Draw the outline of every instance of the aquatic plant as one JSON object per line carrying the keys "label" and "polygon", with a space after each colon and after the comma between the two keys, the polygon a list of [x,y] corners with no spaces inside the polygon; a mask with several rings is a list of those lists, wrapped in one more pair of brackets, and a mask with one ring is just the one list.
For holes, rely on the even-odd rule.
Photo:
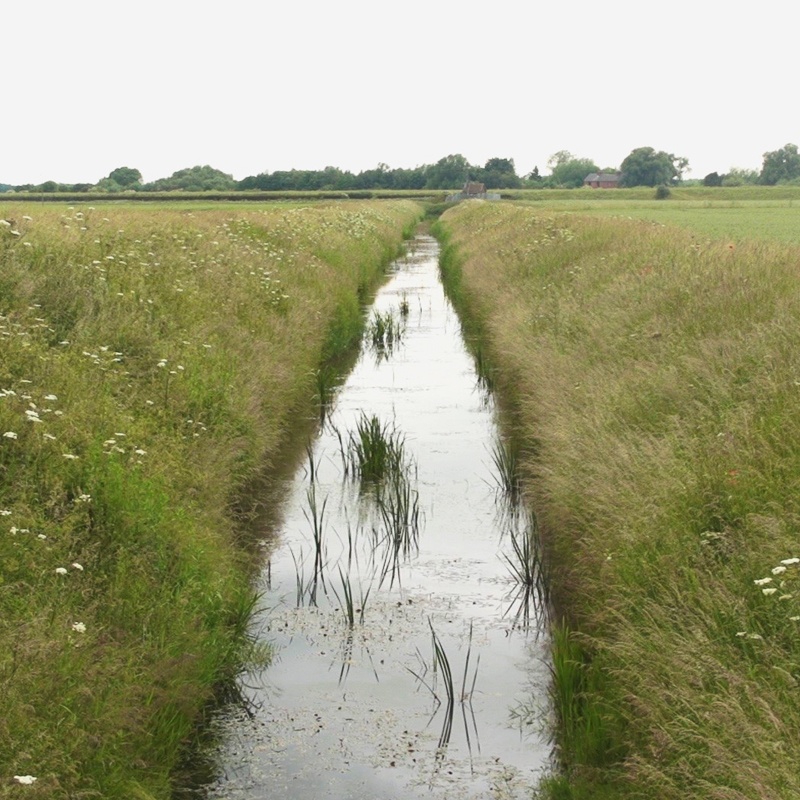
{"label": "aquatic plant", "polygon": [[410,486],[403,476],[399,475],[377,493],[375,500],[381,526],[374,530],[375,544],[383,548],[384,554],[380,572],[380,585],[389,577],[391,587],[400,576],[400,567],[403,561],[407,560],[418,551],[420,529],[422,518],[419,506],[418,492]]}
{"label": "aquatic plant", "polygon": [[506,615],[515,608],[515,623],[521,623],[523,627],[528,628],[532,615],[537,623],[547,618],[549,607],[549,580],[535,516],[531,511],[520,517],[512,517],[508,537],[511,543],[512,552],[502,554],[517,589]]}
{"label": "aquatic plant", "polygon": [[494,467],[494,476],[497,487],[507,500],[516,505],[519,501],[521,489],[521,481],[519,469],[519,451],[517,442],[513,439],[505,439],[499,436],[495,439],[491,453],[492,463]]}
{"label": "aquatic plant", "polygon": [[382,360],[391,355],[395,348],[401,341],[404,330],[402,311],[400,320],[390,311],[383,312],[374,311],[368,323],[365,335],[365,340],[371,350],[378,360]]}
{"label": "aquatic plant", "polygon": [[362,412],[356,422],[355,431],[350,431],[345,439],[339,430],[335,429],[345,476],[358,480],[365,484],[377,485],[381,482],[404,474],[407,470],[404,446],[405,437],[390,423],[381,421],[377,415]]}

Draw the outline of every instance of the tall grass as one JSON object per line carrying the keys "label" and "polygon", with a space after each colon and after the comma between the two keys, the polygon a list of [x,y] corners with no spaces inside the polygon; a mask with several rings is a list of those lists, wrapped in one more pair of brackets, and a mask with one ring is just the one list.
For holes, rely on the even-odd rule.
{"label": "tall grass", "polygon": [[794,490],[800,476],[800,401],[796,353],[800,352],[800,251],[785,245],[699,238],[688,231],[634,220],[589,218],[514,205],[463,204],[442,215],[451,248],[446,260],[469,314],[480,322],[500,393],[515,401],[525,440],[537,442],[520,453],[551,569],[553,601],[567,632],[554,638],[555,685],[575,699],[562,701],[561,754],[571,797],[706,798],[800,797],[797,684],[800,679],[799,610],[794,589],[800,500]]}
{"label": "tall grass", "polygon": [[170,797],[170,772],[214,688],[237,670],[254,595],[249,582],[253,559],[240,548],[242,489],[279,453],[295,409],[314,394],[313,372],[334,349],[357,338],[362,324],[358,292],[377,281],[419,207],[403,202],[383,204],[210,208],[0,204],[0,278],[0,760],[6,777],[30,774],[38,779],[27,794],[46,797]]}

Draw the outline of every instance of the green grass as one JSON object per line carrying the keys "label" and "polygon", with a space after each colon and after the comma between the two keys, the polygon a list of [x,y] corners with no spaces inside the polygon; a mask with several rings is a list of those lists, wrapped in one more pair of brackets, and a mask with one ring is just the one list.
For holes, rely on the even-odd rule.
{"label": "green grass", "polygon": [[[464,307],[479,324],[501,396],[514,405],[523,444],[520,454],[526,495],[535,509],[548,559],[552,598],[564,632],[555,631],[553,664],[560,751],[565,773],[551,780],[552,797],[722,798],[793,798],[800,794],[796,768],[800,747],[793,733],[800,725],[797,575],[800,462],[800,402],[797,354],[800,350],[800,249],[777,240],[790,223],[778,214],[771,240],[759,239],[764,209],[735,209],[740,239],[722,238],[677,226],[607,215],[566,213],[538,204],[463,204],[442,215],[452,248],[447,260]],[[677,191],[657,208],[696,219],[719,209],[669,210],[680,199]]]}
{"label": "green grass", "polygon": [[297,409],[309,402],[318,388],[315,373],[326,357],[361,334],[359,294],[382,279],[384,267],[421,207],[405,202],[230,207],[30,204],[0,203],[0,262],[0,762],[0,797],[18,796],[13,774],[38,777],[24,792],[30,797],[170,797],[172,771],[205,707],[247,656],[246,625],[255,598],[250,583],[254,561],[247,547],[248,485],[280,456]]}

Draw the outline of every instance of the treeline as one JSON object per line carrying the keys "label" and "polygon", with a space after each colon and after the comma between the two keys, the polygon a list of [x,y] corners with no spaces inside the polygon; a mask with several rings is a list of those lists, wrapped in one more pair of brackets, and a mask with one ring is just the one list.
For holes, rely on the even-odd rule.
{"label": "treeline", "polygon": [[408,168],[391,168],[385,164],[379,164],[376,168],[356,173],[330,166],[322,170],[291,170],[259,173],[237,181],[230,175],[206,165],[179,170],[168,177],[145,183],[138,168],[119,167],[97,183],[61,184],[48,180],[42,184],[0,185],[0,191],[24,191],[48,193],[118,192],[213,191],[326,191],[451,189],[460,187],[467,181],[483,182],[490,189],[519,188],[526,184],[517,174],[513,159],[491,158],[482,166],[472,164],[461,154],[445,156],[434,164]]}

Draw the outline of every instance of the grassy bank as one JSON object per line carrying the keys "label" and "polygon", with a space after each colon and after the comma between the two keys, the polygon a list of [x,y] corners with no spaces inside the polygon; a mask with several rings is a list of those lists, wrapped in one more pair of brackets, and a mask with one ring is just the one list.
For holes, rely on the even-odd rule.
{"label": "grassy bank", "polygon": [[604,219],[546,212],[531,206],[477,203],[459,205],[441,217],[451,248],[444,263],[470,314],[480,322],[500,386],[515,399],[522,422],[528,498],[536,510],[550,557],[559,623],[554,633],[554,701],[563,718],[559,742],[566,777],[545,783],[544,790],[552,798],[791,798],[798,797],[800,640],[799,562],[800,400],[800,250],[785,245],[702,239],[685,230],[628,219]]}
{"label": "grassy bank", "polygon": [[[169,776],[184,740],[216,685],[235,671],[251,597],[247,554],[237,541],[239,526],[234,513],[241,488],[279,454],[294,409],[316,391],[315,372],[322,359],[344,349],[361,331],[360,305],[422,210],[408,200],[288,207],[203,209],[115,206],[0,205],[0,766],[0,797],[170,797]],[[37,778],[25,786],[13,776]]]}

